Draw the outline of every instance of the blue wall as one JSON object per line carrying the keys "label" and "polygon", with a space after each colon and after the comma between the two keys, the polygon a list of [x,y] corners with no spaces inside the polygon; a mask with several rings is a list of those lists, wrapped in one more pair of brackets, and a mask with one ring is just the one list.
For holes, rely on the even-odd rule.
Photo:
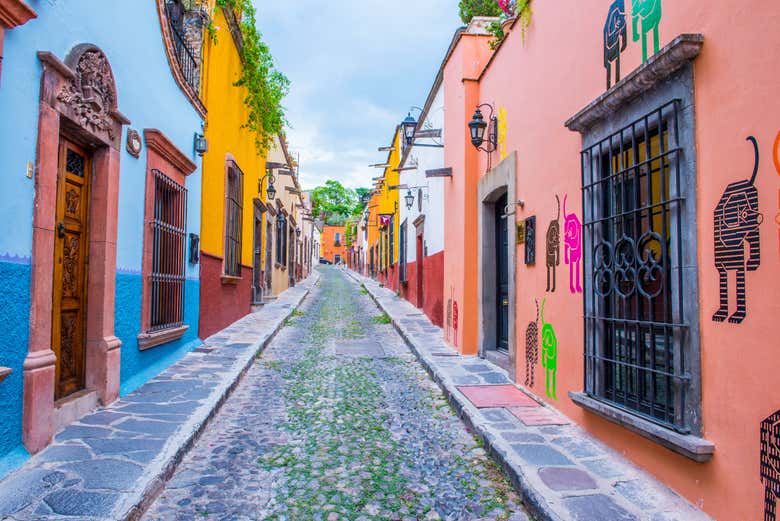
{"label": "blue wall", "polygon": [[[203,128],[201,118],[174,81],[166,55],[154,1],[27,0],[39,16],[23,26],[5,32],[2,78],[0,82],[0,187],[0,220],[4,225],[0,238],[0,282],[3,286],[0,318],[9,330],[0,337],[0,365],[12,367],[15,371],[0,387],[0,459],[21,441],[21,409],[22,361],[26,355],[29,323],[29,260],[31,255],[34,182],[25,175],[27,162],[35,163],[41,67],[36,51],[50,51],[63,61],[71,49],[81,43],[93,43],[105,53],[112,67],[118,91],[118,109],[132,121],[130,127],[142,133],[144,128],[157,128],[199,166],[198,170],[187,178],[188,200],[187,232],[200,233],[201,176],[200,160],[193,151],[193,136]],[[190,328],[184,339],[142,352],[138,351],[136,337],[140,332],[141,314],[140,307],[144,201],[147,157],[145,145],[140,158],[134,158],[125,149],[126,126],[121,141],[117,258],[116,334],[122,342],[122,390],[127,391],[197,344],[199,265],[187,264],[186,308],[185,319]]]}
{"label": "blue wall", "polygon": [[[17,262],[0,261],[0,322],[3,326],[0,338],[0,366],[9,367],[14,370],[0,386],[0,450],[1,457],[21,444],[22,398],[23,380],[22,365],[27,354],[27,347],[29,328],[29,317],[30,301],[29,297],[30,265],[23,259],[13,259]],[[0,462],[0,475],[2,475],[2,462]]]}

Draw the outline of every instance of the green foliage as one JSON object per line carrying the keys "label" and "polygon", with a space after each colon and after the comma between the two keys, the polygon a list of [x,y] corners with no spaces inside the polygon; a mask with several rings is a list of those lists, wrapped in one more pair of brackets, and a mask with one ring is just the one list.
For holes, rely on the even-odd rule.
{"label": "green foliage", "polygon": [[349,218],[359,215],[364,207],[361,201],[361,193],[367,192],[367,189],[353,189],[345,187],[339,182],[334,180],[327,180],[323,186],[318,186],[311,192],[312,208],[312,213],[317,219],[324,213],[324,220],[326,225],[341,226],[346,224]]}
{"label": "green foliage", "polygon": [[464,23],[468,24],[474,16],[499,16],[502,12],[496,0],[459,0],[459,12],[461,19]]}
{"label": "green foliage", "polygon": [[[241,77],[234,85],[247,88],[247,95],[244,102],[250,112],[244,126],[254,133],[256,149],[261,153],[269,148],[275,135],[279,134],[287,123],[282,101],[288,92],[290,83],[287,77],[275,68],[272,55],[256,26],[256,12],[252,0],[216,0],[217,6],[225,12],[232,12],[240,16],[239,23],[243,39],[242,60],[243,64]],[[214,40],[213,30],[208,30]]]}
{"label": "green foliage", "polygon": [[[517,0],[517,4],[515,8],[515,16],[519,18],[518,22],[521,32],[521,38],[524,42],[527,29],[530,25],[532,16],[532,11],[530,5],[531,0]],[[506,36],[504,33],[502,26],[503,21],[506,20],[506,16],[502,13],[500,21],[491,22],[487,28],[488,32],[496,38],[490,42],[491,49],[495,50]]]}

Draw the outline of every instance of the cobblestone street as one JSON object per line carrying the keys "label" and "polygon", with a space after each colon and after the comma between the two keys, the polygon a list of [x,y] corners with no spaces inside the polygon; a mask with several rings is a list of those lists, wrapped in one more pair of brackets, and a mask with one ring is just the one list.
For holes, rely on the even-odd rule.
{"label": "cobblestone street", "polygon": [[484,519],[527,520],[522,506],[501,470],[494,464],[450,407],[439,390],[382,313],[359,286],[336,268],[328,268],[311,294],[258,359],[186,457],[144,518],[148,520],[231,520],[442,519],[461,520]]}

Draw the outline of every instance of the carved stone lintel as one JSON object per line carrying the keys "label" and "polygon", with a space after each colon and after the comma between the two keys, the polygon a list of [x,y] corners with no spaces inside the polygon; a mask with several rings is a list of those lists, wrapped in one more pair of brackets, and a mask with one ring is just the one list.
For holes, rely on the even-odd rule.
{"label": "carved stone lintel", "polygon": [[189,175],[196,170],[197,165],[192,161],[167,138],[160,130],[147,128],[143,130],[145,144],[149,149],[153,150],[169,162],[185,176]]}
{"label": "carved stone lintel", "polygon": [[632,72],[599,97],[589,104],[566,122],[565,126],[571,130],[583,133],[611,115],[651,88],[670,77],[687,63],[696,58],[699,54],[705,37],[700,34],[682,34],[662,49],[641,66]]}

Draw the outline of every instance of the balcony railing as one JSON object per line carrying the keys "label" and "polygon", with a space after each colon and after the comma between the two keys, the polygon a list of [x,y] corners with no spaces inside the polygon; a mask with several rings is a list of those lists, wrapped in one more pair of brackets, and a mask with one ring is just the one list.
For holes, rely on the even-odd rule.
{"label": "balcony railing", "polygon": [[173,42],[174,52],[181,72],[186,82],[195,92],[199,93],[201,62],[200,50],[202,43],[202,30],[207,17],[198,0],[166,0],[166,10]]}

